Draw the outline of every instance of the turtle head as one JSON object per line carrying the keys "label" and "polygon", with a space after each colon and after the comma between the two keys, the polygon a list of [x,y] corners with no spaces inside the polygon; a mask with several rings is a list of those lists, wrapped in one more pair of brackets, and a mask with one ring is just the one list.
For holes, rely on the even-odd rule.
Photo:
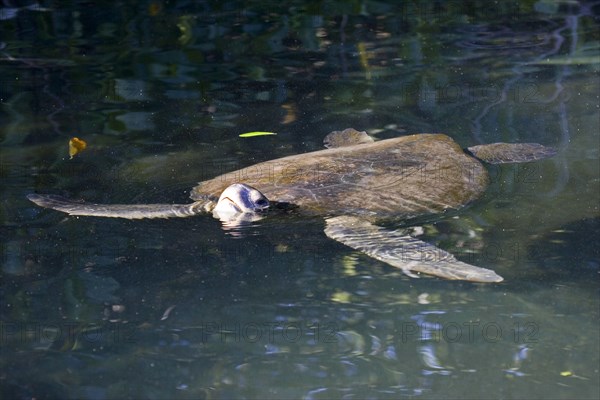
{"label": "turtle head", "polygon": [[229,185],[222,193],[217,204],[213,210],[213,215],[224,223],[233,226],[246,222],[254,221],[262,218],[261,214],[267,210],[270,204],[268,199],[258,190],[248,185],[240,183]]}

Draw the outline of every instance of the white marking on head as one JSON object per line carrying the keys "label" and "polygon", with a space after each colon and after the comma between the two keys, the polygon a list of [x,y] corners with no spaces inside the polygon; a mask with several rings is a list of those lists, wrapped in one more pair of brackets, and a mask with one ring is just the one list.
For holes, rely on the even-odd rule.
{"label": "white marking on head", "polygon": [[246,184],[237,183],[231,185],[224,190],[221,195],[216,206],[213,211],[213,215],[225,223],[236,225],[236,224],[261,219],[260,213],[268,209],[269,205],[268,199],[258,190]]}

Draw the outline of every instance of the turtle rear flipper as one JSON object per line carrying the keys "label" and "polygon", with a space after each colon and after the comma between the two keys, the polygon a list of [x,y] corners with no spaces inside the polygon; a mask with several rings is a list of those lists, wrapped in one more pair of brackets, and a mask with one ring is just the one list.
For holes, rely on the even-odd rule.
{"label": "turtle rear flipper", "polygon": [[27,198],[39,206],[64,212],[70,215],[105,217],[132,219],[186,217],[196,215],[207,211],[205,202],[197,202],[185,205],[179,204],[134,204],[130,205],[116,204],[99,204],[80,202],[74,201],[60,196],[50,195],[29,194]]}
{"label": "turtle rear flipper", "polygon": [[351,146],[360,144],[364,144],[373,143],[374,139],[364,131],[358,131],[352,128],[348,128],[342,131],[334,131],[330,133],[325,137],[323,141],[326,148],[335,148]]}
{"label": "turtle rear flipper", "polygon": [[331,238],[381,261],[400,269],[409,276],[415,276],[411,271],[432,275],[447,279],[477,282],[499,282],[504,279],[491,270],[474,266],[457,260],[453,255],[428,243],[419,240],[401,231],[390,231],[359,218],[348,216],[341,216],[326,219],[325,234]]}
{"label": "turtle rear flipper", "polygon": [[483,161],[492,164],[517,163],[534,161],[554,156],[557,152],[556,149],[536,143],[493,143],[468,147],[468,151],[474,156]]}

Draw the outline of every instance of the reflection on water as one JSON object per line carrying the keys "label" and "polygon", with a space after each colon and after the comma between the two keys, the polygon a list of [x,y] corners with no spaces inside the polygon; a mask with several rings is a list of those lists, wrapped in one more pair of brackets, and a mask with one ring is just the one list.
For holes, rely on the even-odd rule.
{"label": "reflection on water", "polygon": [[[1,188],[0,385],[3,398],[402,398],[599,398],[598,294],[599,178],[598,59],[596,5],[576,2],[539,2],[532,4],[449,3],[444,5],[388,2],[332,3],[165,3],[152,1],[145,4],[119,4],[119,8],[72,5],[56,9],[38,5],[0,9]],[[302,219],[293,212],[267,218],[236,231],[224,231],[217,220],[207,217],[158,221],[124,221],[69,217],[36,207],[24,198],[31,192],[52,193],[104,203],[186,202],[190,190],[199,181],[272,158],[319,149],[326,133],[351,126],[385,138],[413,132],[446,132],[464,146],[499,141],[538,142],[559,148],[558,156],[540,163],[490,167],[491,185],[484,198],[460,212],[420,220],[415,232],[466,261],[494,270],[507,279],[500,285],[485,285],[426,278],[414,279],[326,238],[322,219]],[[73,135],[84,139],[89,147],[69,161],[68,142]],[[240,133],[259,130],[278,132],[278,136],[239,139]]]}

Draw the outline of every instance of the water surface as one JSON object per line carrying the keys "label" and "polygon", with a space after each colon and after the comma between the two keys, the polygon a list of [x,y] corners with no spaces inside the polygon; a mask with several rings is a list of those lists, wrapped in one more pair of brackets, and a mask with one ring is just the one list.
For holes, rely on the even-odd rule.
{"label": "water surface", "polygon": [[[599,70],[598,4],[536,1],[491,6],[489,2],[398,5],[394,2],[156,2],[94,6],[83,2],[65,6],[46,4],[0,9],[0,163],[1,189],[0,384],[5,398],[262,398],[503,398],[594,399],[600,397],[599,300]],[[412,277],[326,238],[320,218],[305,219],[295,215],[272,216],[242,230],[225,230],[210,216],[164,221],[134,221],[71,217],[35,206],[24,197],[30,193],[50,193],[105,203],[187,202],[188,192],[198,181],[273,158],[321,149],[325,134],[348,127],[366,130],[380,139],[418,132],[444,132],[464,146],[500,141],[537,142],[558,148],[558,156],[538,163],[490,167],[491,186],[482,200],[458,212],[425,220],[423,237],[470,263],[495,270],[506,281],[490,285]],[[87,140],[88,148],[70,160],[67,145],[73,135]],[[256,130],[277,132],[276,136],[241,138],[237,135]]]}

